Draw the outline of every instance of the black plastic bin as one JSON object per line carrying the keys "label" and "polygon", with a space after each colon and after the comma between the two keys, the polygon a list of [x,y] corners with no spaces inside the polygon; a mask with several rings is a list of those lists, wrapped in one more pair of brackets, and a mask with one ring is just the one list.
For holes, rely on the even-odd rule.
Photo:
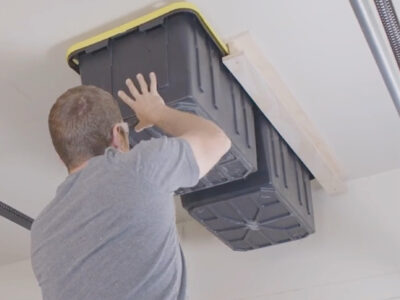
{"label": "black plastic bin", "polygon": [[[191,4],[181,3],[172,5],[170,10],[163,8],[159,13],[152,13],[156,17],[132,28],[127,29],[127,24],[124,25],[125,30],[107,38],[92,44],[75,48],[68,56],[70,66],[80,73],[83,84],[95,85],[112,93],[117,100],[117,91],[121,89],[126,90],[125,79],[129,77],[136,81],[135,75],[140,72],[146,75],[151,71],[155,71],[158,78],[159,92],[169,106],[196,114],[212,120],[218,124],[232,140],[232,148],[221,160],[217,166],[193,188],[178,190],[178,195],[215,186],[244,178],[257,169],[253,107],[252,101],[222,62],[222,56],[226,54],[226,46],[221,44]],[[133,127],[137,122],[134,112],[118,99],[123,117],[131,126],[130,138],[132,146],[142,140],[164,135],[158,128],[147,129],[140,133],[134,132]]]}
{"label": "black plastic bin", "polygon": [[232,249],[244,251],[268,246],[302,238],[314,232],[314,224],[312,202],[310,187],[310,174],[306,168],[259,110],[256,110],[256,130],[258,161],[258,172],[251,174],[248,178],[209,189],[182,196],[183,207],[197,220]]}

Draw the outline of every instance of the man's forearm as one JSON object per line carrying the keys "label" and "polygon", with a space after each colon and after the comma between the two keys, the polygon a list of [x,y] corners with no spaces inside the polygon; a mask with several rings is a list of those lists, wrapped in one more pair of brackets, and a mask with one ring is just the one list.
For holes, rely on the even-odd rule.
{"label": "man's forearm", "polygon": [[214,123],[201,117],[195,115],[190,113],[180,111],[166,106],[162,106],[159,111],[155,115],[154,124],[161,129],[166,133],[170,135],[179,137],[193,132],[197,133],[201,133],[205,135],[209,135],[211,139],[212,135],[224,135],[223,131]]}
{"label": "man's forearm", "polygon": [[193,114],[176,110],[163,105],[154,115],[154,124],[163,130],[164,132],[173,136],[180,137],[188,141],[192,148],[195,157],[199,167],[200,174],[200,178],[204,176],[220,159],[229,149],[231,146],[231,141],[222,130],[215,123]]}

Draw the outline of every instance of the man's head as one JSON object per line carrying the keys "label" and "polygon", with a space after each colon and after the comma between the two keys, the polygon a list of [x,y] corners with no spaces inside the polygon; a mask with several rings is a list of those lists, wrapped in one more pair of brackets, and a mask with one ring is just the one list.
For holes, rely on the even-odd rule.
{"label": "man's head", "polygon": [[60,96],[52,107],[48,118],[50,132],[54,147],[62,160],[70,172],[81,165],[92,157],[103,154],[107,147],[113,146],[122,151],[129,150],[127,133],[121,124],[122,118],[117,103],[110,94],[99,88],[92,86],[86,86],[82,85],[70,89]]}

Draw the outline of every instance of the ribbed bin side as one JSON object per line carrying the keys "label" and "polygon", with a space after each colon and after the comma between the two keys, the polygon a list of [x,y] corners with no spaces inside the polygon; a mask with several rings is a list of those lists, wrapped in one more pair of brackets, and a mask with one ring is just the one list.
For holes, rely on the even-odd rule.
{"label": "ribbed bin side", "polygon": [[[79,56],[80,70],[83,84],[93,84],[109,91],[117,98],[117,92],[121,89],[126,90],[125,79],[129,77],[135,80],[135,75],[140,72],[146,75],[152,71],[157,72],[159,92],[169,106],[205,117],[217,123],[232,140],[232,149],[221,159],[220,163],[203,178],[195,188],[177,190],[177,194],[184,194],[241,179],[246,177],[257,169],[257,156],[255,142],[253,103],[240,85],[222,63],[222,55],[219,49],[201,25],[195,15],[187,12],[182,12],[155,20],[127,33],[111,39],[99,45],[95,45]],[[131,125],[130,141],[133,146],[142,140],[162,136],[163,132],[157,128],[147,129],[140,133],[134,132],[133,127],[137,121],[134,112],[119,100],[120,107],[124,119]]]}
{"label": "ribbed bin side", "polygon": [[265,132],[270,137],[266,140],[268,144],[268,148],[267,154],[269,158],[267,160],[270,167],[269,170],[271,185],[275,187],[276,192],[280,194],[282,198],[287,200],[285,205],[288,205],[290,210],[298,212],[298,216],[302,218],[306,224],[308,224],[310,228],[314,227],[310,181],[312,177],[311,175],[297,156],[270,123]]}
{"label": "ribbed bin side", "polygon": [[301,162],[264,116],[257,110],[256,117],[256,129],[258,160],[258,171],[242,180],[182,196],[182,203],[191,215],[232,249],[244,251],[272,245],[302,238],[314,232],[314,225],[310,181],[310,174]]}
{"label": "ribbed bin side", "polygon": [[[230,151],[222,157],[218,164],[204,177],[200,181],[196,187],[192,188],[179,189],[176,193],[181,195],[219,185],[238,180],[247,177],[254,168],[256,161],[253,162],[248,160],[242,153],[240,148],[233,142]],[[212,120],[213,118],[208,115],[206,111],[199,106],[189,102],[181,101],[172,106],[179,110],[193,113]],[[254,120],[253,109],[249,101],[245,102],[241,99],[243,106],[248,108],[241,111],[249,115],[248,119]],[[254,123],[244,125],[243,121],[238,127],[243,128],[242,134],[246,130],[252,130],[254,133]],[[223,128],[226,128],[222,122],[215,121]],[[244,136],[250,137],[250,132],[245,132]],[[246,142],[244,143],[250,143],[249,139],[245,138]],[[253,148],[255,149],[255,139]],[[247,148],[251,149],[252,147]]]}

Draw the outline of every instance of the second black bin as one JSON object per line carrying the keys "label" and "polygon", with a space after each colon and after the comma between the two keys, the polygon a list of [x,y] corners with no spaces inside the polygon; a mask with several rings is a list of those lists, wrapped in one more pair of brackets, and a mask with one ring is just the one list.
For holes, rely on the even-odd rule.
{"label": "second black bin", "polygon": [[[70,66],[80,73],[83,84],[96,85],[110,92],[116,99],[118,90],[122,89],[126,90],[125,79],[129,77],[136,81],[135,75],[140,72],[146,75],[154,70],[158,78],[159,92],[169,106],[196,114],[212,120],[218,124],[232,140],[232,148],[221,160],[217,166],[193,188],[178,190],[179,195],[211,187],[244,178],[257,169],[253,107],[252,101],[222,62],[222,56],[226,54],[226,46],[220,43],[218,39],[195,8],[190,3],[180,3],[171,5],[140,19],[139,23],[125,24],[122,31],[117,29],[73,47],[68,56]],[[133,145],[144,139],[161,136],[163,133],[157,128],[148,129],[139,134],[133,131],[133,127],[137,121],[135,113],[123,103],[119,101],[123,118],[131,125],[130,140]]]}
{"label": "second black bin", "polygon": [[244,251],[268,246],[302,238],[314,232],[314,223],[309,172],[261,112],[257,108],[256,113],[256,131],[258,158],[258,171],[252,174],[246,179],[230,183],[209,189],[182,196],[182,205],[191,215],[232,249]]}

